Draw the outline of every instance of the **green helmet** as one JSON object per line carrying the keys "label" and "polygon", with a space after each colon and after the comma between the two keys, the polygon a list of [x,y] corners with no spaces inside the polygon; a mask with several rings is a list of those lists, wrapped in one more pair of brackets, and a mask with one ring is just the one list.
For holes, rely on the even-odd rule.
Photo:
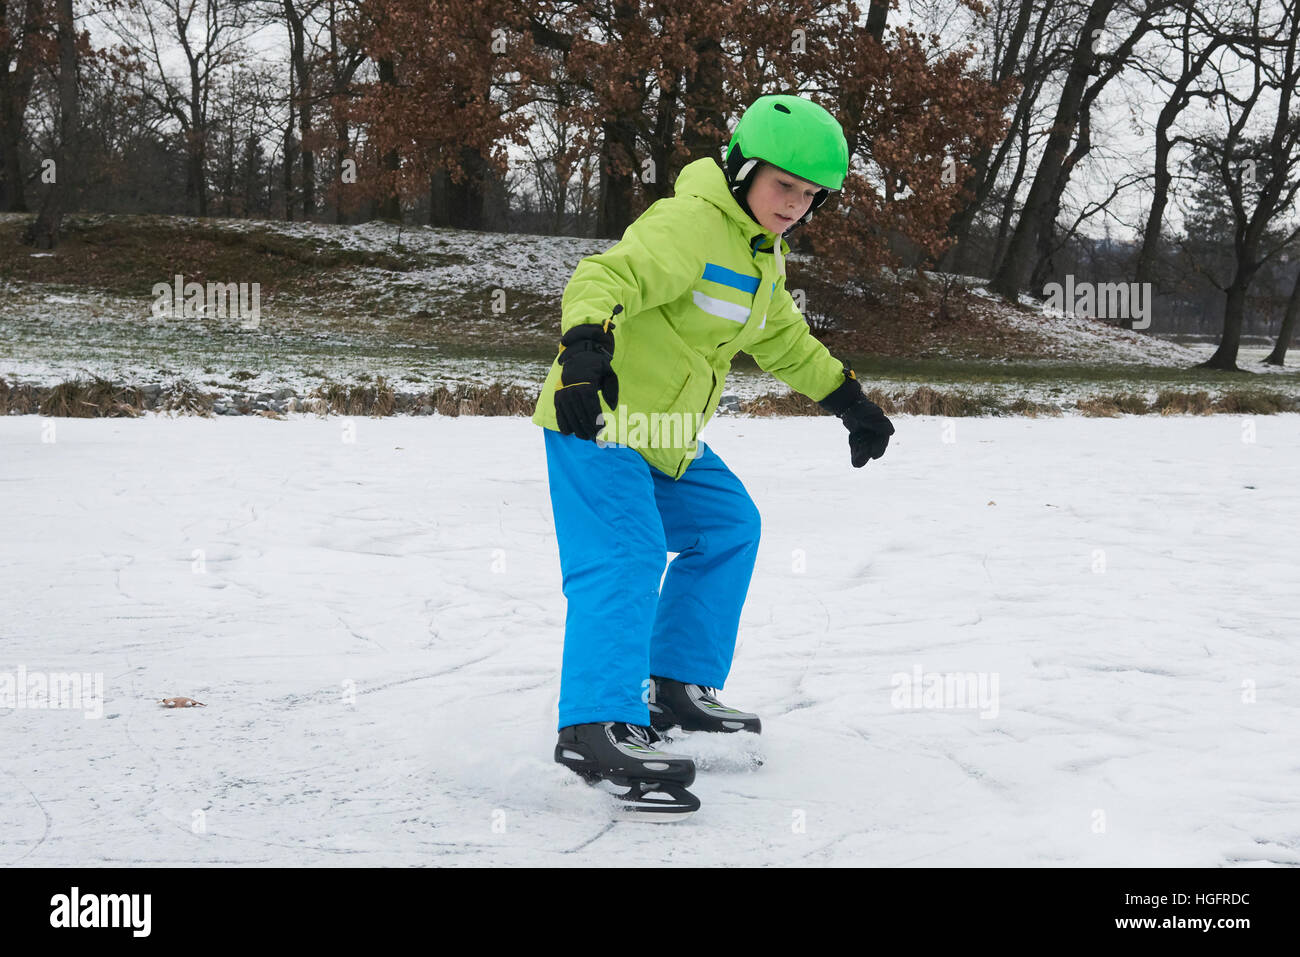
{"label": "green helmet", "polygon": [[830,190],[840,190],[848,168],[848,147],[841,125],[827,110],[811,101],[792,94],[762,95],[745,111],[734,130],[727,152],[727,171],[735,187],[745,182],[755,163],[745,161],[762,160],[788,173]]}

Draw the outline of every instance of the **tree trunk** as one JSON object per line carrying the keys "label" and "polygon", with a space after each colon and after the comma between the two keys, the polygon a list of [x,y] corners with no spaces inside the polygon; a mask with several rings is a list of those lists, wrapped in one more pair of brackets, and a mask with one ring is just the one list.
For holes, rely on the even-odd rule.
{"label": "tree trunk", "polygon": [[228,218],[234,217],[234,203],[237,173],[237,165],[235,144],[236,140],[235,131],[232,123],[229,124],[224,137],[224,149],[222,179],[222,205],[224,210],[223,215]]}
{"label": "tree trunk", "polygon": [[1298,271],[1288,303],[1277,341],[1269,356],[1262,361],[1266,364],[1284,365],[1285,356],[1294,333],[1297,320],[1300,315],[1300,271]]}
{"label": "tree trunk", "polygon": [[477,149],[470,147],[462,147],[459,153],[459,162],[466,177],[459,183],[447,182],[447,207],[449,224],[454,228],[481,230],[483,225],[485,179],[488,173],[488,164]]}
{"label": "tree trunk", "polygon": [[293,130],[293,111],[290,110],[284,135],[283,144],[282,187],[284,195],[284,220],[291,223],[294,219],[294,201],[293,172],[296,161],[296,148]]}
{"label": "tree trunk", "polygon": [[1240,371],[1235,363],[1239,351],[1247,290],[1250,282],[1250,274],[1239,270],[1232,284],[1227,288],[1224,317],[1224,329],[1216,351],[1212,356],[1198,367],[1230,371]]}
{"label": "tree trunk", "polygon": [[890,3],[889,0],[870,0],[866,23],[866,30],[879,42],[883,43],[883,35],[886,28]]}
{"label": "tree trunk", "polygon": [[557,178],[557,183],[552,210],[552,218],[550,230],[550,235],[560,235],[563,231],[568,192],[568,185],[567,178],[562,181]]}
{"label": "tree trunk", "polygon": [[587,159],[583,158],[581,162],[579,177],[579,193],[576,206],[575,221],[575,230],[577,235],[586,236],[590,225],[590,216],[592,189],[593,167]]}
{"label": "tree trunk", "polygon": [[[1135,273],[1135,282],[1142,283],[1153,281],[1155,263],[1159,240],[1162,231],[1163,217],[1168,201],[1168,192],[1172,177],[1168,167],[1170,148],[1167,124],[1158,123],[1156,131],[1156,146],[1154,160],[1155,179],[1152,203],[1143,232],[1142,244],[1138,254]],[[1131,328],[1131,319],[1127,326]]]}
{"label": "tree trunk", "polygon": [[341,224],[345,222],[343,197],[345,193],[344,186],[356,184],[346,184],[343,180],[343,169],[344,161],[348,158],[349,142],[348,124],[344,121],[337,121],[336,126],[336,151],[335,188],[337,197],[335,207],[335,224]]}
{"label": "tree trunk", "polygon": [[304,109],[300,114],[300,128],[303,138],[301,150],[302,202],[303,220],[309,220],[316,211],[316,204],[314,188],[314,152],[307,144],[307,138],[311,132],[311,118],[309,110]]}
{"label": "tree trunk", "polygon": [[[21,24],[8,25],[8,6],[5,0],[0,0],[0,34],[7,37],[6,55],[0,58],[0,212],[26,212],[28,208],[25,201],[25,178],[22,166],[21,148],[24,141],[24,118],[36,72],[35,38],[40,28],[39,19],[44,12],[43,4],[30,0],[23,5]],[[22,45],[15,50],[13,45],[17,36],[22,36]]]}
{"label": "tree trunk", "polygon": [[430,178],[430,196],[429,225],[435,227],[447,227],[451,225],[449,205],[450,176],[445,169],[440,168],[434,171]]}
{"label": "tree trunk", "polygon": [[[294,6],[293,0],[282,0],[290,36],[290,54],[292,62],[290,85],[291,104],[295,98],[298,104],[302,184],[302,203],[303,219],[308,220],[315,212],[314,175],[314,151],[309,141],[312,126],[311,97],[311,74],[306,59],[304,25],[303,19]],[[297,91],[293,90],[296,79]]]}
{"label": "tree trunk", "polygon": [[[632,177],[639,168],[636,159],[636,134],[638,115],[633,112],[609,115],[601,124],[602,135],[600,153],[600,204],[596,234],[601,238],[619,238],[632,220],[634,187]],[[629,36],[641,5],[627,0],[615,0],[613,7],[613,35],[618,38]],[[645,84],[637,84],[637,74],[633,71],[621,77],[628,85],[643,90]]]}
{"label": "tree trunk", "polygon": [[1015,171],[1008,187],[999,219],[999,227],[995,239],[992,260],[989,272],[990,276],[997,275],[1006,253],[1008,235],[1011,230],[1011,222],[1014,214],[1015,200],[1020,184],[1023,180],[1029,156],[1029,115],[1026,114],[1020,133],[1021,142]]}
{"label": "tree trunk", "polygon": [[199,217],[208,217],[208,194],[206,178],[206,151],[208,135],[206,112],[203,105],[205,92],[199,72],[197,59],[190,57],[191,88],[190,107],[189,177],[195,188]]}
{"label": "tree trunk", "polygon": [[[678,92],[681,81],[675,77],[670,89],[660,89],[651,141],[651,158],[653,165],[653,180],[643,184],[655,201],[671,195],[669,172],[678,113]],[[688,110],[688,117],[686,122],[687,140],[695,139],[694,149],[701,149],[700,155],[692,155],[691,159],[717,155],[716,150],[717,138],[708,136],[691,135],[693,124],[692,111]],[[694,114],[694,121],[700,120],[699,114]]]}
{"label": "tree trunk", "polygon": [[602,122],[602,139],[600,153],[600,190],[597,237],[619,239],[632,220],[633,176],[627,169],[635,170],[635,134],[630,121],[615,119]]}
{"label": "tree trunk", "polygon": [[[686,89],[687,120],[684,135],[684,145],[688,152],[688,162],[703,158],[718,156],[720,143],[725,142],[726,126],[721,107],[725,104],[723,50],[718,40],[710,38],[697,44],[698,61],[693,75],[687,80]],[[675,107],[676,83],[672,90],[660,92]],[[661,177],[666,180],[666,171],[660,171]]]}
{"label": "tree trunk", "polygon": [[260,174],[261,160],[261,149],[260,142],[251,132],[245,144],[241,173],[244,213],[245,218],[251,218],[261,208],[261,178]]}
{"label": "tree trunk", "polygon": [[299,114],[301,169],[302,218],[305,222],[315,213],[314,174],[314,152],[307,144],[307,139],[311,132],[311,117],[309,109],[303,108]]}
{"label": "tree trunk", "polygon": [[24,238],[38,249],[54,249],[59,243],[63,215],[68,205],[73,186],[74,165],[71,159],[71,145],[79,126],[79,100],[77,82],[77,57],[75,24],[72,0],[57,0],[56,6],[59,58],[59,88],[60,122],[59,140],[54,152],[55,182],[49,184],[37,218]]}
{"label": "tree trunk", "polygon": [[[401,223],[401,200],[395,181],[389,192],[379,204],[378,214],[381,219]],[[396,82],[395,64],[391,58],[382,58],[377,61],[379,82],[395,86]],[[392,149],[385,154],[382,161],[383,169],[395,173],[400,170],[400,159],[397,149]]]}
{"label": "tree trunk", "polygon": [[200,144],[189,159],[189,176],[196,185],[197,207],[197,216],[206,218],[209,214],[209,198],[206,181],[206,163],[205,148]]}
{"label": "tree trunk", "polygon": [[964,274],[973,259],[973,252],[970,248],[969,234],[978,213],[987,197],[988,165],[991,158],[991,150],[986,149],[972,159],[974,173],[972,180],[976,185],[976,189],[970,201],[950,218],[948,232],[956,241],[940,259],[937,265],[940,270]]}
{"label": "tree trunk", "polygon": [[0,75],[0,211],[15,212],[25,212],[27,208],[24,199],[24,177],[21,163],[22,121],[13,97],[4,87],[9,86],[4,77]]}

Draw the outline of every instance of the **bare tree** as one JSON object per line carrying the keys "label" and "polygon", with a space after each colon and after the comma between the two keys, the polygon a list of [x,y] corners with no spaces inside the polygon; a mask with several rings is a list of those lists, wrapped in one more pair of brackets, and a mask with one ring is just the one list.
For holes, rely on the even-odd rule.
{"label": "bare tree", "polygon": [[54,180],[48,184],[37,218],[24,232],[24,241],[40,249],[52,249],[59,244],[62,220],[75,186],[76,163],[69,162],[73,143],[79,126],[80,104],[78,89],[78,40],[72,0],[55,0],[55,18],[58,42],[59,123],[53,158]]}
{"label": "bare tree", "polygon": [[[139,62],[139,93],[180,125],[187,161],[186,193],[193,211],[202,216],[208,215],[207,162],[211,97],[219,73],[239,60],[249,24],[251,8],[248,0],[142,0],[138,5],[114,10],[107,24]],[[181,71],[175,68],[177,53],[183,62]]]}
{"label": "bare tree", "polygon": [[541,98],[534,106],[535,121],[528,144],[529,166],[532,171],[541,213],[545,216],[547,233],[558,234],[564,231],[574,176],[587,153],[575,135],[574,123],[568,114],[579,94],[561,77],[550,92],[551,99]]}
{"label": "bare tree", "polygon": [[[983,150],[971,159],[972,177],[965,186],[971,197],[950,222],[948,232],[957,242],[941,262],[942,268],[969,273],[974,267],[974,243],[970,241],[972,227],[993,196],[1006,162],[1017,143],[1026,144],[1037,103],[1046,81],[1062,67],[1061,46],[1055,39],[1064,25],[1056,0],[1025,0],[997,0],[987,23],[991,44],[988,54],[988,69],[991,80],[1000,86],[1014,82],[1020,86],[1013,116],[1004,138],[996,147]],[[1004,203],[999,232],[1005,235],[1013,212],[1014,198],[1024,175],[1028,157],[1022,148]]]}
{"label": "bare tree", "polygon": [[219,208],[224,216],[270,215],[271,209],[264,201],[260,182],[263,164],[262,145],[264,141],[273,141],[279,130],[278,118],[284,102],[282,92],[283,71],[281,64],[252,62],[222,73],[211,94],[209,113],[209,173],[216,192],[209,197],[209,207]]}
{"label": "bare tree", "polygon": [[50,5],[48,0],[0,0],[0,211],[25,211],[22,147],[24,142],[24,122],[28,103],[38,68],[45,58],[46,35],[50,29]]}
{"label": "bare tree", "polygon": [[[1243,57],[1246,70],[1237,70],[1238,62],[1214,62],[1219,85],[1214,101],[1228,121],[1225,133],[1192,138],[1212,163],[1214,187],[1227,202],[1225,212],[1232,239],[1232,275],[1223,289],[1225,297],[1222,334],[1215,353],[1201,366],[1236,371],[1246,299],[1255,274],[1300,235],[1300,226],[1292,226],[1300,183],[1300,107],[1296,100],[1296,87],[1300,82],[1300,0],[1282,0],[1276,21],[1266,21],[1264,0],[1249,0],[1249,44],[1234,44],[1234,51]],[[1249,86],[1240,93],[1234,93],[1228,71],[1249,73]],[[1255,119],[1257,113],[1269,114],[1260,122]],[[1261,109],[1261,101],[1266,99],[1272,106]],[[1253,132],[1257,121],[1262,131]]]}
{"label": "bare tree", "polygon": [[[1062,196],[1075,167],[1091,149],[1091,108],[1105,87],[1129,65],[1138,42],[1154,28],[1158,18],[1175,6],[1176,0],[1140,0],[1129,7],[1120,7],[1120,0],[1091,0],[1084,12],[1081,28],[1071,43],[1070,64],[1042,155],[1009,245],[992,278],[991,288],[1014,300],[1027,283],[1041,283],[1052,269],[1051,258],[1063,241],[1055,232]],[[1101,37],[1117,7],[1128,16],[1118,31],[1119,41],[1111,51],[1100,50]]]}
{"label": "bare tree", "polygon": [[[1171,152],[1180,144],[1189,142],[1186,136],[1171,134],[1174,124],[1194,99],[1209,99],[1216,94],[1198,81],[1217,50],[1231,41],[1216,11],[1203,13],[1193,0],[1188,0],[1182,10],[1183,17],[1171,30],[1162,32],[1168,40],[1177,44],[1178,66],[1175,74],[1158,67],[1140,67],[1157,81],[1172,83],[1171,90],[1157,118],[1154,130],[1153,191],[1135,267],[1135,282],[1148,283],[1155,280],[1155,265],[1173,178],[1169,168]],[[1131,318],[1124,321],[1125,326],[1131,327]]]}
{"label": "bare tree", "polygon": [[[1073,172],[1092,149],[1092,114],[1094,105],[1102,92],[1121,72],[1132,64],[1137,44],[1157,26],[1158,19],[1176,5],[1177,0],[1140,0],[1132,11],[1124,11],[1132,16],[1119,32],[1121,39],[1113,51],[1098,52],[1091,74],[1097,76],[1086,87],[1077,109],[1077,134],[1072,148],[1057,170],[1045,204],[1038,211],[1039,220],[1036,227],[1037,256],[1030,280],[1030,288],[1041,289],[1048,282],[1053,269],[1052,258],[1063,242],[1073,237],[1084,217],[1079,218],[1072,229],[1061,236],[1057,236],[1057,222],[1061,209],[1061,200]],[[1111,199],[1118,195],[1119,189],[1113,191],[1107,201],[1096,208],[1105,209]]]}

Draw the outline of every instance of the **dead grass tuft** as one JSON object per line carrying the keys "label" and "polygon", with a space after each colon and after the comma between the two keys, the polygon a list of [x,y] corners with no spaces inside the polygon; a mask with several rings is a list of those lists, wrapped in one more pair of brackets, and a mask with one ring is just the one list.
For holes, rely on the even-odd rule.
{"label": "dead grass tuft", "polygon": [[338,383],[329,383],[318,388],[311,396],[323,401],[316,404],[316,411],[320,414],[387,416],[393,413],[395,405],[395,395],[393,389],[381,375],[373,385],[349,385]]}
{"label": "dead grass tuft", "polygon": [[102,377],[95,375],[88,380],[80,377],[59,384],[49,389],[41,399],[39,405],[39,414],[55,417],[137,417],[144,407],[144,395],[134,387],[117,385]]}
{"label": "dead grass tuft", "polygon": [[1294,398],[1277,393],[1242,390],[1231,390],[1223,394],[1214,405],[1216,411],[1228,414],[1271,414],[1296,410],[1299,404]]}
{"label": "dead grass tuft", "polygon": [[1005,407],[1008,414],[1029,417],[1058,417],[1063,414],[1061,408],[1055,405],[1044,403],[1039,403],[1024,397],[1018,397]]}
{"label": "dead grass tuft", "polygon": [[158,411],[178,413],[196,414],[206,416],[211,414],[214,399],[212,395],[201,390],[198,385],[187,379],[179,379],[160,395],[157,406]]}
{"label": "dead grass tuft", "polygon": [[1212,399],[1208,393],[1202,390],[1189,392],[1167,389],[1159,392],[1155,401],[1153,411],[1158,411],[1161,415],[1182,414],[1209,415],[1214,411]]}
{"label": "dead grass tuft", "polygon": [[430,405],[437,414],[448,416],[471,415],[494,416],[531,416],[537,404],[537,393],[533,390],[515,386],[503,386],[497,382],[487,386],[466,384],[453,387],[439,387],[431,393],[424,393],[415,400],[421,407]]}
{"label": "dead grass tuft", "polygon": [[1113,417],[1123,414],[1146,414],[1154,410],[1151,404],[1143,395],[1135,393],[1111,393],[1113,394],[1095,396],[1079,399],[1075,405],[1087,416],[1100,417]]}
{"label": "dead grass tuft", "polygon": [[39,390],[34,386],[27,384],[10,384],[0,377],[0,415],[17,415],[32,414],[38,411],[40,402]]}

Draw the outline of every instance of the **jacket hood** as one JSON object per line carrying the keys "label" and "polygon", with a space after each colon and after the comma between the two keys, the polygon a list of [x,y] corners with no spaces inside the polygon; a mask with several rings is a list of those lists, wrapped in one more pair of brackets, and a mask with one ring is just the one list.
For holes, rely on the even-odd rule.
{"label": "jacket hood", "polygon": [[675,195],[691,195],[699,197],[713,204],[737,224],[751,244],[756,236],[763,236],[767,240],[761,244],[765,248],[770,248],[776,237],[774,233],[759,224],[741,208],[729,189],[724,171],[717,161],[706,157],[691,162],[682,169],[674,185]]}

